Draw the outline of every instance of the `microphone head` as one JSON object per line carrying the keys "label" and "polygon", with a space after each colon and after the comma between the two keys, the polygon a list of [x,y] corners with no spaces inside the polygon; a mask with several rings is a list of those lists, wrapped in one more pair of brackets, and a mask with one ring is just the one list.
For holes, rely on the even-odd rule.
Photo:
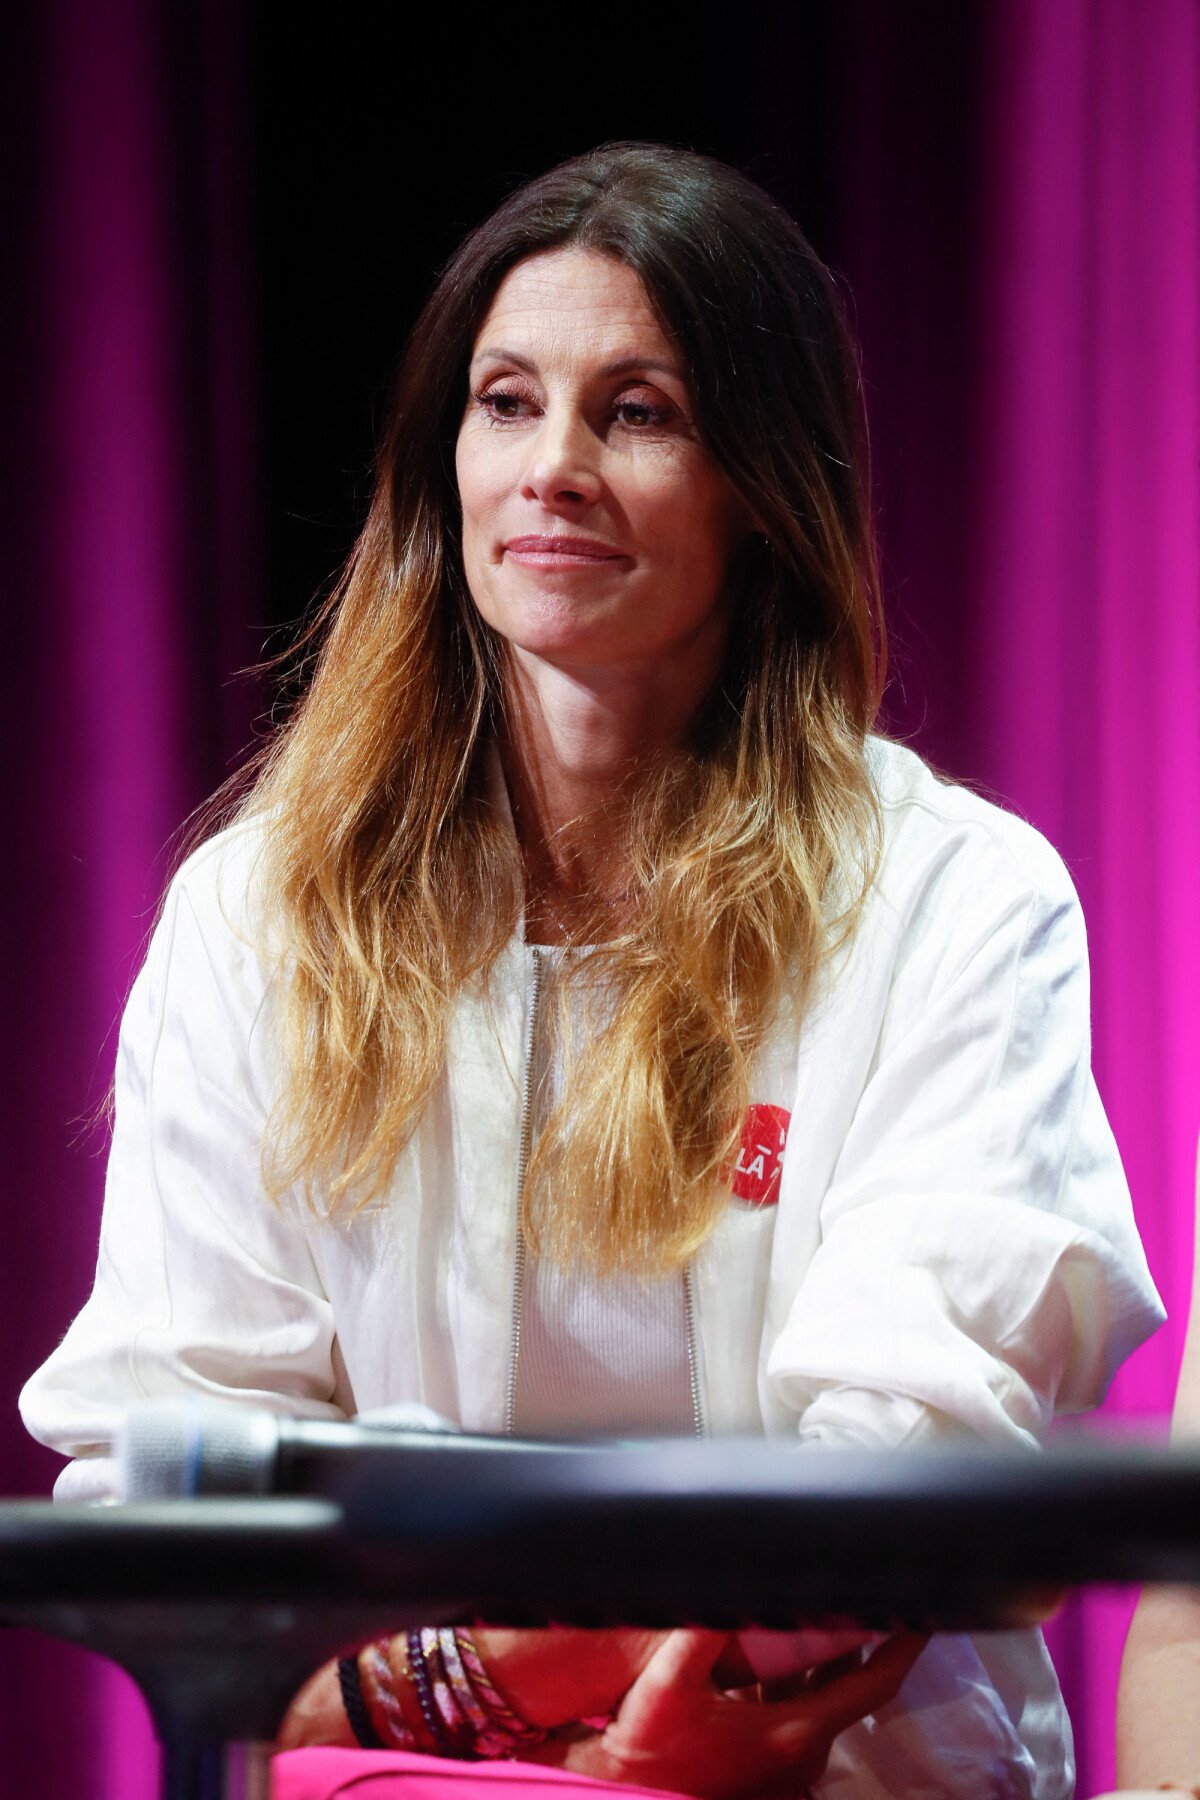
{"label": "microphone head", "polygon": [[192,1394],[150,1398],[129,1408],[116,1435],[114,1447],[121,1498],[132,1502],[214,1495],[259,1495],[272,1493],[280,1438],[280,1420],[266,1409]]}

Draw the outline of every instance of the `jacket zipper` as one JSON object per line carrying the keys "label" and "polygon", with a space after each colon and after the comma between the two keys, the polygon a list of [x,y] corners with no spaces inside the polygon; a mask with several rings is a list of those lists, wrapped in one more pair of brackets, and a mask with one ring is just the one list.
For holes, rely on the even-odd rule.
{"label": "jacket zipper", "polygon": [[700,1376],[698,1352],[697,1313],[692,1263],[687,1263],[683,1269],[683,1283],[689,1376],[695,1433],[698,1438],[707,1438],[709,1431],[702,1382]]}
{"label": "jacket zipper", "polygon": [[[529,1009],[526,1029],[521,1100],[517,1186],[517,1220],[512,1291],[509,1362],[503,1422],[504,1435],[515,1435],[517,1375],[520,1349],[527,1252],[520,1220],[532,1145],[533,1086],[534,1053],[542,984],[542,959],[534,947]],[[703,1439],[709,1435],[698,1357],[697,1313],[692,1265],[688,1263],[682,1271],[689,1381],[695,1435]]]}
{"label": "jacket zipper", "polygon": [[514,1436],[515,1428],[517,1373],[520,1345],[527,1252],[521,1222],[524,1191],[531,1153],[533,1101],[534,1046],[542,983],[542,961],[538,950],[534,947],[529,1009],[526,1026],[521,1103],[517,1183],[517,1220],[511,1314],[509,1364],[504,1413],[503,1430],[506,1435]]}

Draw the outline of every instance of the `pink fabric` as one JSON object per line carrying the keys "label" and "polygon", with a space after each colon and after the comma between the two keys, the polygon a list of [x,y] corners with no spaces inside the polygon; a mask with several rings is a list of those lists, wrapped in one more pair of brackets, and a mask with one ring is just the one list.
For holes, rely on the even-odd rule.
{"label": "pink fabric", "polygon": [[[971,646],[962,671],[976,741],[968,772],[1016,802],[1065,854],[1081,892],[1092,950],[1096,1074],[1126,1164],[1141,1232],[1172,1322],[1119,1372],[1106,1412],[1128,1421],[1169,1411],[1189,1300],[1196,1144],[1200,1117],[1200,555],[1197,485],[1200,431],[1200,12],[1192,0],[1159,0],[1146,8],[1120,0],[1017,0],[996,9],[987,175],[983,190],[987,364],[979,390]],[[1113,1785],[1112,1703],[1131,1597],[1090,1594],[1075,1601],[1051,1638],[1077,1729],[1082,1795]]]}
{"label": "pink fabric", "polygon": [[271,1800],[342,1800],[342,1796],[362,1796],[364,1800],[571,1800],[572,1796],[619,1794],[629,1800],[661,1800],[662,1791],[609,1783],[517,1761],[468,1765],[407,1753],[325,1748],[290,1752],[274,1758]]}
{"label": "pink fabric", "polygon": [[[914,32],[910,8],[865,0],[840,10],[837,156],[840,192],[829,253],[848,278],[865,355],[896,656],[887,702],[894,725],[939,767],[1025,813],[1063,853],[1081,894],[1091,944],[1095,1071],[1130,1179],[1137,1219],[1171,1322],[1121,1370],[1097,1427],[1159,1424],[1170,1410],[1189,1302],[1200,1108],[1200,651],[1200,11],[1193,0],[1010,0],[939,10],[945,31]],[[1049,1635],[1076,1728],[1082,1797],[1112,1786],[1113,1693],[1132,1595],[1093,1592],[1072,1603]]]}

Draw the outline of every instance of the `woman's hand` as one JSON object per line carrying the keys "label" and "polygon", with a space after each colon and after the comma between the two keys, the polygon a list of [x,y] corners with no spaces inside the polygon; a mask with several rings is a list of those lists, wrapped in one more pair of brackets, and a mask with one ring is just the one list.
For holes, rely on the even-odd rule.
{"label": "woman's hand", "polygon": [[727,1641],[725,1634],[684,1629],[669,1634],[631,1687],[612,1723],[598,1735],[566,1747],[560,1761],[568,1768],[612,1781],[655,1787],[711,1800],[732,1800],[736,1796],[792,1795],[820,1777],[838,1734],[895,1697],[927,1639],[904,1632],[885,1640],[864,1663],[833,1673],[810,1675],[804,1690],[788,1698],[756,1703],[744,1695],[721,1692],[711,1678]]}

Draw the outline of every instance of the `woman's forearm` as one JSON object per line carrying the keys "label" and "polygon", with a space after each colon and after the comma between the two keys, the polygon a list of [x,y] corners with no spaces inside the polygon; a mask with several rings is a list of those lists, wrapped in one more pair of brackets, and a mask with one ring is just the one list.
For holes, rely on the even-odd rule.
{"label": "woman's forearm", "polygon": [[[480,1627],[470,1633],[492,1683],[508,1706],[526,1723],[549,1731],[582,1719],[612,1714],[666,1633],[632,1630],[520,1630]],[[289,1749],[322,1744],[352,1744],[356,1739],[346,1715],[336,1662],[329,1662],[313,1675],[295,1698],[280,1731],[278,1748]],[[419,1748],[430,1748],[401,1638],[394,1641],[389,1679],[403,1717]],[[378,1700],[374,1675],[368,1669],[363,1700],[372,1713]]]}
{"label": "woman's forearm", "polygon": [[1173,1782],[1186,1791],[1200,1784],[1200,1593],[1182,1588],[1147,1588],[1140,1601],[1128,1637],[1122,1665],[1117,1728],[1117,1776],[1122,1788],[1153,1788]]}
{"label": "woman's forearm", "polygon": [[533,1631],[482,1627],[471,1632],[479,1653],[499,1691],[517,1713],[529,1723],[551,1729],[567,1722],[611,1712],[641,1672],[665,1633],[630,1629]]}

